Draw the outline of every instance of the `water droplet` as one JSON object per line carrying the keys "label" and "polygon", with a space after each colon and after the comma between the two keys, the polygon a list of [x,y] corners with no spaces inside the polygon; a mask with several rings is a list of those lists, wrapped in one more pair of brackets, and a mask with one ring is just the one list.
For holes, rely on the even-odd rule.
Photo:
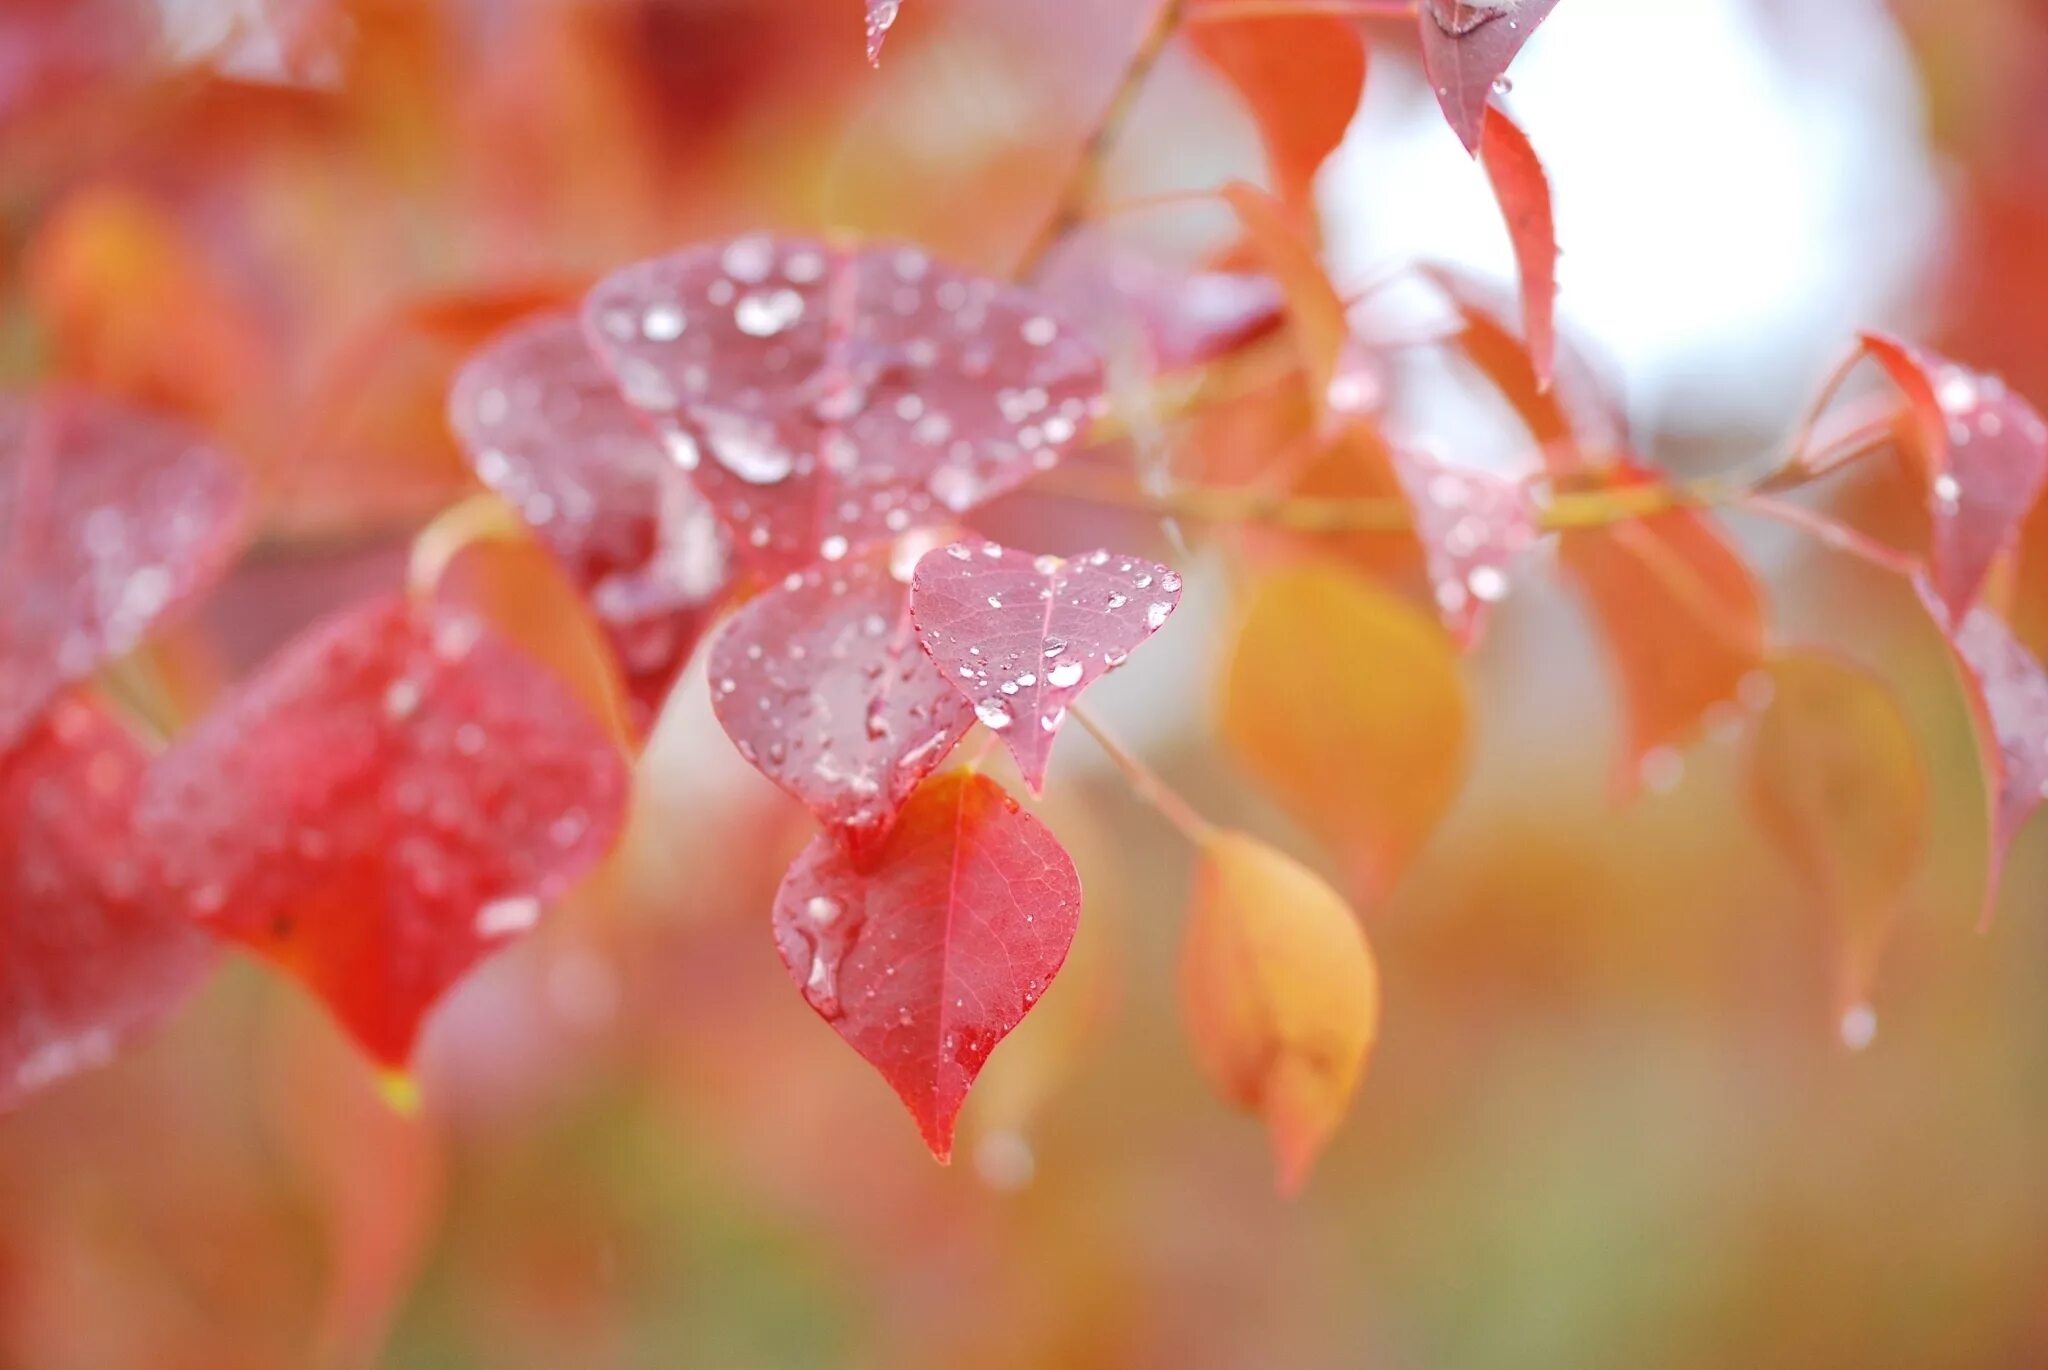
{"label": "water droplet", "polygon": [[1147,609],[1147,624],[1149,628],[1156,631],[1164,625],[1172,611],[1172,604],[1165,602],[1153,602]]}
{"label": "water droplet", "polygon": [[649,341],[672,341],[681,336],[686,326],[685,317],[681,309],[672,304],[658,304],[647,307],[641,319],[641,332]]}
{"label": "water droplet", "polygon": [[1047,683],[1056,688],[1069,688],[1079,681],[1084,671],[1083,663],[1077,661],[1063,661],[1050,668],[1046,675]]}
{"label": "water droplet", "polygon": [[807,917],[813,922],[821,926],[828,926],[837,919],[843,911],[843,907],[838,900],[828,895],[816,895],[808,900],[805,909]]}
{"label": "water droplet", "polygon": [[490,901],[480,908],[475,919],[476,933],[482,937],[504,937],[528,930],[537,923],[541,910],[540,902],[530,896],[511,896]]}
{"label": "water droplet", "polygon": [[991,697],[977,704],[975,710],[977,718],[985,726],[994,731],[1000,731],[1009,727],[1014,719],[1006,703],[1000,698]]}
{"label": "water droplet", "polygon": [[1482,601],[1492,603],[1500,601],[1508,591],[1508,581],[1503,572],[1493,566],[1479,566],[1471,569],[1466,578],[1473,595]]}
{"label": "water droplet", "polygon": [[383,705],[386,717],[395,722],[404,720],[413,714],[421,703],[422,694],[421,685],[410,677],[400,677],[392,682],[385,691]]}
{"label": "water droplet", "polygon": [[799,322],[805,310],[804,298],[794,289],[781,288],[771,291],[750,293],[740,299],[734,310],[734,324],[743,333],[756,338],[773,337]]}
{"label": "water droplet", "polygon": [[1859,1003],[1845,1011],[1839,1023],[1839,1034],[1844,1046],[1853,1051],[1861,1051],[1869,1047],[1874,1040],[1878,1029],[1878,1019],[1875,1009],[1867,1003]]}

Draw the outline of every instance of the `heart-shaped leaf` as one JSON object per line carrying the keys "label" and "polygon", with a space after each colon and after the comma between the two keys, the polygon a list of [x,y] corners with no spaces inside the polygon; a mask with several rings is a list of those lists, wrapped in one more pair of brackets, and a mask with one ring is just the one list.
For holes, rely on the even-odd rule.
{"label": "heart-shaped leaf", "polygon": [[1188,31],[1200,55],[1236,87],[1259,131],[1275,193],[1305,224],[1315,220],[1314,183],[1317,172],[1344,137],[1358,108],[1366,73],[1366,48],[1356,19],[1308,14],[1204,22],[1203,8],[1216,0],[1196,0],[1187,13]]}
{"label": "heart-shaped leaf", "polygon": [[1783,656],[1769,665],[1770,699],[1757,719],[1749,760],[1750,792],[1762,834],[1784,856],[1831,922],[1840,948],[1836,1010],[1844,1042],[1855,1048],[1867,1044],[1876,1019],[1869,1002],[1877,967],[1928,843],[1929,805],[1925,772],[1911,727],[1884,683],[1865,672],[1816,653]]}
{"label": "heart-shaped leaf", "polygon": [[1076,930],[1081,891],[1075,868],[1055,836],[985,776],[953,771],[920,787],[871,861],[856,867],[840,844],[821,834],[796,858],[776,896],[773,918],[778,950],[807,1001],[900,1094],[937,1159],[949,1160],[958,1110],[992,1050],[1039,1000],[1064,961]]}
{"label": "heart-shaped leaf", "polygon": [[1497,107],[1487,108],[1480,155],[1507,227],[1517,267],[1522,307],[1524,337],[1539,390],[1547,390],[1552,382],[1557,350],[1555,320],[1558,250],[1549,179],[1525,133]]}
{"label": "heart-shaped leaf", "polygon": [[1862,344],[1909,399],[1929,458],[1929,505],[1934,525],[1929,578],[1952,620],[1965,616],[1974,604],[1995,561],[2016,542],[2023,522],[2048,483],[2048,424],[2035,409],[1996,378],[1968,370],[1931,353],[1882,335],[1866,334]]}
{"label": "heart-shaped leaf", "polygon": [[1353,911],[1321,878],[1270,846],[1238,833],[1222,832],[1207,842],[1202,854],[1180,967],[1183,1014],[1198,1062],[1220,1095],[1234,1106],[1263,1116],[1269,1130],[1282,1192],[1295,1193],[1345,1114],[1378,1029],[1380,1001],[1376,963]]}
{"label": "heart-shaped leaf", "polygon": [[1418,7],[1424,69],[1446,118],[1469,152],[1480,152],[1487,107],[1496,85],[1535,30],[1556,6],[1558,0],[1422,0]]}
{"label": "heart-shaped leaf", "polygon": [[744,562],[773,573],[843,556],[949,512],[965,511],[1053,465],[1084,429],[1102,398],[1102,367],[1093,350],[1018,288],[938,264],[913,246],[872,247],[854,252],[811,239],[750,236],[634,264],[601,281],[585,300],[585,328],[631,403],[645,413],[725,523]]}
{"label": "heart-shaped leaf", "polygon": [[[1690,511],[1679,511],[1596,529],[1567,531],[1561,538],[1561,563],[1587,599],[1618,677],[1626,714],[1624,747],[1613,774],[1616,799],[1631,799],[1641,787],[1666,790],[1682,778],[1682,748],[1692,741],[1710,710],[1736,700],[1742,681],[1762,664],[1765,614],[1761,586],[1738,552],[1706,517]],[[1632,473],[1630,482],[1651,479],[1645,473]]]}
{"label": "heart-shaped leaf", "polygon": [[852,852],[863,854],[879,841],[920,782],[937,768],[974,723],[974,712],[920,646],[909,613],[909,586],[891,574],[885,558],[869,553],[841,565],[812,567],[764,593],[737,613],[712,644],[708,664],[714,712],[744,757],[846,839]]}
{"label": "heart-shaped leaf", "polygon": [[1251,587],[1224,680],[1221,727],[1233,753],[1295,819],[1344,859],[1347,873],[1365,898],[1376,898],[1392,886],[1448,809],[1464,780],[1469,752],[1469,703],[1456,658],[1439,625],[1362,576],[1337,567],[1304,566],[1269,575]]}
{"label": "heart-shaped leaf", "polygon": [[1524,483],[1479,470],[1451,466],[1421,451],[1396,451],[1391,459],[1413,513],[1416,535],[1422,542],[1439,612],[1459,647],[1470,650],[1480,636],[1488,609],[1508,593],[1513,563],[1536,541],[1537,527]]}
{"label": "heart-shaped leaf", "polygon": [[610,375],[589,348],[575,316],[551,313],[501,334],[463,368],[450,395],[451,422],[478,477],[519,511],[580,587],[620,661],[635,703],[637,730],[644,734],[725,595],[731,579],[730,548],[716,517],[682,470],[618,392]]}
{"label": "heart-shaped leaf", "polygon": [[2048,675],[2041,663],[1998,617],[1982,607],[1972,609],[1957,626],[1949,617],[1941,593],[1923,577],[1915,583],[1921,598],[1938,625],[1944,627],[1962,679],[1975,728],[1988,800],[1989,854],[1980,926],[1988,926],[1994,911],[2006,857],[2019,829],[2048,795]]}
{"label": "heart-shaped leaf", "polygon": [[303,979],[380,1065],[403,1067],[425,1014],[478,959],[525,930],[609,850],[623,819],[629,773],[617,749],[562,684],[464,610],[388,597],[350,608],[294,640],[158,761],[145,787],[138,821],[150,850],[191,917]]}
{"label": "heart-shaped leaf", "polygon": [[0,585],[0,752],[26,731],[63,685],[80,680],[139,645],[150,631],[219,581],[238,547],[247,508],[246,482],[234,466],[180,424],[120,409],[73,392],[56,392],[32,401],[0,400]]}
{"label": "heart-shaped leaf", "polygon": [[948,682],[969,701],[982,724],[1002,737],[1032,792],[1041,792],[1053,742],[1069,705],[1090,683],[1119,666],[1163,625],[1179,603],[1181,578],[1165,566],[1100,550],[1068,559],[962,542],[926,554],[916,565],[909,602],[920,640]]}
{"label": "heart-shaped leaf", "polygon": [[180,910],[150,878],[133,838],[133,806],[147,758],[129,732],[84,699],[66,696],[55,703],[16,748],[0,757],[0,1110],[11,1108],[27,1094],[79,1071],[101,1064],[173,1013],[212,963],[214,945],[185,921]]}

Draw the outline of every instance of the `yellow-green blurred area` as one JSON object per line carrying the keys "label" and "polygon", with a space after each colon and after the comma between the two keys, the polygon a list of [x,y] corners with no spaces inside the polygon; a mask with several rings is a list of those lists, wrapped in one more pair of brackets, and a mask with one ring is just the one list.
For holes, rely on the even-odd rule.
{"label": "yellow-green blurred area", "polygon": [[[802,1002],[772,948],[768,905],[807,821],[734,753],[686,674],[643,762],[633,828],[616,859],[530,938],[487,963],[428,1024],[409,1119],[308,997],[236,956],[157,1040],[0,1118],[0,1368],[74,1370],[1084,1367],[1231,1370],[2024,1367],[2048,1362],[2048,820],[2021,834],[1991,931],[1974,932],[1986,859],[1981,776],[1954,668],[1908,587],[1777,526],[1728,520],[1770,592],[1773,645],[1826,647],[1886,680],[1914,728],[1931,781],[1933,838],[1875,983],[1876,1037],[1856,1053],[1842,1046],[1832,932],[1752,815],[1738,714],[1625,807],[1610,800],[1620,706],[1599,640],[1547,549],[1533,556],[1463,671],[1472,697],[1471,765],[1448,815],[1392,892],[1367,899],[1351,859],[1289,821],[1217,738],[1217,686],[1248,579],[1274,563],[1369,554],[1234,527],[1185,527],[1027,491],[982,525],[1027,548],[1148,547],[1188,576],[1175,622],[1090,702],[1208,818],[1271,838],[1356,895],[1381,966],[1383,1029],[1351,1114],[1298,1199],[1276,1199],[1261,1130],[1213,1100],[1185,1049],[1173,979],[1192,853],[1071,729],[1038,812],[1074,853],[1087,894],[1073,960],[980,1078],[951,1168],[935,1166],[895,1097]],[[399,581],[409,534],[472,487],[441,421],[450,370],[495,327],[633,257],[745,228],[829,228],[915,239],[969,266],[1001,273],[1036,232],[1148,18],[1149,0],[906,0],[878,71],[865,65],[858,0],[0,0],[0,376],[13,388],[64,380],[189,416],[259,474],[264,518],[247,563],[165,652],[198,702],[320,612]],[[1511,102],[1556,182],[1564,321],[1624,379],[1644,459],[1692,475],[1744,465],[1779,442],[1859,326],[1898,328],[2048,404],[2048,12],[2031,0],[1564,0],[1516,66]],[[1343,287],[1418,253],[1504,271],[1511,259],[1482,178],[1433,109],[1406,25],[1375,25],[1366,106],[1321,183],[1326,251]],[[1105,202],[1261,175],[1257,138],[1228,90],[1177,43],[1146,88],[1099,187]],[[1504,470],[1522,447],[1465,376],[1408,376],[1392,422]],[[1912,551],[1925,543],[1924,515],[1890,455],[1800,498]],[[1117,217],[1101,232],[1180,261],[1226,245],[1228,218],[1196,204]],[[2048,648],[2048,528],[2038,516],[2003,595],[2026,642]],[[1205,462],[1256,473],[1269,454],[1252,445]]]}

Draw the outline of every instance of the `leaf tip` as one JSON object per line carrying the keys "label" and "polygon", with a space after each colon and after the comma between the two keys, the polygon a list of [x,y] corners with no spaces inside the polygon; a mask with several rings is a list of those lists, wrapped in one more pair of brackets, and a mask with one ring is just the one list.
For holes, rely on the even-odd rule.
{"label": "leaf tip", "polygon": [[394,1113],[406,1119],[418,1118],[421,1110],[422,1098],[418,1080],[405,1067],[386,1067],[379,1070],[377,1076],[377,1091],[384,1103]]}

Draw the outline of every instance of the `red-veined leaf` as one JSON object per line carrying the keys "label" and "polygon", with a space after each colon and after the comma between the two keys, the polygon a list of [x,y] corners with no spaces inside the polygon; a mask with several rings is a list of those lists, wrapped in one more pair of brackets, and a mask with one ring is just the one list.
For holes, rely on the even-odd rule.
{"label": "red-veined leaf", "polygon": [[451,391],[451,421],[478,478],[516,508],[568,571],[610,640],[633,695],[637,730],[644,733],[727,592],[731,579],[730,546],[709,506],[628,404],[590,348],[574,315],[551,314],[504,332],[464,367]]}
{"label": "red-veined leaf", "polygon": [[58,690],[134,649],[155,626],[209,589],[224,574],[239,544],[247,512],[247,484],[234,466],[182,425],[108,405],[76,392],[54,392],[32,401],[0,401],[0,585],[0,751],[27,729]]}
{"label": "red-veined leaf", "polygon": [[1463,783],[1470,749],[1469,703],[1456,658],[1439,624],[1363,576],[1337,567],[1304,566],[1269,575],[1252,586],[1224,678],[1221,729],[1233,752],[1284,808],[1341,859],[1355,889],[1370,900],[1391,888],[1444,815]]}
{"label": "red-veined leaf", "polygon": [[897,1090],[936,1157],[949,1160],[958,1110],[990,1053],[1042,996],[1065,959],[1077,926],[1081,892],[1075,868],[1053,834],[986,777],[953,771],[920,787],[871,861],[857,867],[830,836],[818,837],[797,857],[776,896],[773,918],[778,949],[808,1003]]}
{"label": "red-veined leaf", "polygon": [[1994,377],[1976,373],[1919,348],[1882,335],[1865,334],[1862,345],[1907,396],[1921,430],[1929,461],[1929,506],[1934,526],[1929,578],[1952,620],[1968,614],[1996,560],[2016,543],[2023,522],[2048,482],[2048,423],[2026,402]]}
{"label": "red-veined leaf", "polygon": [[906,245],[849,251],[816,240],[751,236],[637,263],[601,281],[585,300],[585,328],[631,403],[645,413],[726,524],[742,561],[775,574],[889,539],[913,526],[973,507],[1053,465],[1082,432],[1102,397],[1102,367],[1093,350],[1018,288],[955,270]]}
{"label": "red-veined leaf", "polygon": [[1547,390],[1552,382],[1557,350],[1555,320],[1558,251],[1550,185],[1542,165],[1523,130],[1495,106],[1487,108],[1480,155],[1504,219],[1516,259],[1522,307],[1524,337],[1539,390]]}
{"label": "red-veined leaf", "polygon": [[1041,792],[1052,746],[1070,703],[1093,682],[1115,668],[1164,625],[1180,601],[1181,577],[1165,566],[1100,550],[1066,559],[981,544],[956,543],[926,554],[916,566],[909,603],[919,637],[947,682],[971,703],[976,717],[1004,740],[1032,792]]}
{"label": "red-veined leaf", "polygon": [[[1561,536],[1560,560],[1587,599],[1619,680],[1625,714],[1624,745],[1613,776],[1616,798],[1631,799],[1642,785],[1664,790],[1681,778],[1681,749],[1693,739],[1710,709],[1736,700],[1741,682],[1761,664],[1764,645],[1764,600],[1759,582],[1736,550],[1707,517],[1690,511],[1677,511],[1597,529],[1569,530]],[[1650,478],[1640,472],[1630,475],[1634,483]]]}
{"label": "red-veined leaf", "polygon": [[1217,1091],[1234,1106],[1260,1114],[1267,1124],[1282,1192],[1295,1193],[1345,1114],[1379,1026],[1380,1002],[1377,966],[1356,917],[1339,895],[1311,871],[1269,846],[1239,833],[1222,832],[1204,844],[1180,967],[1183,1014],[1198,1060]]}
{"label": "red-veined leaf", "polygon": [[1236,87],[1258,129],[1277,196],[1304,226],[1315,221],[1314,182],[1318,170],[1342,140],[1358,108],[1366,73],[1367,50],[1356,20],[1314,15],[1270,16],[1203,22],[1204,0],[1196,0],[1187,13],[1188,32],[1198,52]]}
{"label": "red-veined leaf", "polygon": [[2048,675],[2041,663],[1998,617],[1985,608],[1973,608],[1957,627],[1949,616],[1940,593],[1923,577],[1915,586],[1937,624],[1943,626],[1959,669],[1976,732],[1987,795],[1989,853],[1980,926],[1988,926],[1994,911],[2007,853],[2021,826],[2048,795]]}
{"label": "red-veined leaf", "polygon": [[1555,7],[1558,0],[1419,0],[1419,23],[1425,72],[1447,120],[1468,150],[1476,154],[1480,150],[1487,107],[1495,87],[1533,32]]}
{"label": "red-veined leaf", "polygon": [[255,951],[306,982],[378,1063],[395,1069],[407,1062],[423,1016],[477,960],[525,930],[609,849],[623,818],[629,775],[619,751],[566,687],[467,611],[389,597],[347,609],[294,640],[158,761],[144,789],[139,822],[151,851],[193,919]]}
{"label": "red-veined leaf", "polygon": [[1438,609],[1448,630],[1461,647],[1468,650],[1478,642],[1489,607],[1507,595],[1513,563],[1535,542],[1538,530],[1524,484],[1477,469],[1453,467],[1424,452],[1397,449],[1391,459],[1413,513],[1416,535],[1422,543]]}
{"label": "red-veined leaf", "polygon": [[1929,804],[1925,772],[1911,727],[1884,684],[1866,672],[1816,653],[1781,656],[1769,666],[1770,698],[1757,719],[1749,759],[1749,789],[1762,834],[1790,864],[1832,923],[1839,946],[1836,1017],[1845,1045],[1867,1046],[1876,1021],[1870,1002],[1876,968],[1928,846]]}
{"label": "red-veined leaf", "polygon": [[900,9],[900,0],[865,0],[866,53],[870,64],[878,66],[882,48],[888,33],[898,18]]}
{"label": "red-veined leaf", "polygon": [[0,1111],[13,1107],[28,1093],[103,1062],[172,1014],[212,963],[213,945],[186,922],[181,911],[151,879],[133,836],[133,806],[147,759],[130,733],[82,697],[57,701],[18,747],[0,757]]}
{"label": "red-veined leaf", "polygon": [[707,665],[715,714],[746,760],[801,802],[862,856],[881,839],[918,784],[940,764],[974,723],[974,712],[919,645],[909,612],[909,586],[892,574],[885,557],[869,554],[840,565],[811,567],[762,594],[739,611],[714,640]]}

